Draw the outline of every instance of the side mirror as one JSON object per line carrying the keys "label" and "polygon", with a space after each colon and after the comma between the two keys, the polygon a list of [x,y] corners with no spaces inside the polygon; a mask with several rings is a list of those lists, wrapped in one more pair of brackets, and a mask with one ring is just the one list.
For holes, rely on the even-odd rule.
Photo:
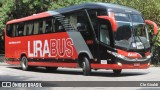
{"label": "side mirror", "polygon": [[113,32],[116,32],[117,31],[117,27],[118,27],[115,19],[113,18],[115,17],[103,16],[98,16],[98,18],[108,20],[111,24]]}
{"label": "side mirror", "polygon": [[81,23],[77,23],[77,30],[80,31],[86,31],[86,27],[85,24]]}
{"label": "side mirror", "polygon": [[158,25],[154,22],[149,20],[145,20],[145,23],[150,25],[153,26],[153,27],[154,32],[153,30],[155,36],[156,35],[158,34]]}

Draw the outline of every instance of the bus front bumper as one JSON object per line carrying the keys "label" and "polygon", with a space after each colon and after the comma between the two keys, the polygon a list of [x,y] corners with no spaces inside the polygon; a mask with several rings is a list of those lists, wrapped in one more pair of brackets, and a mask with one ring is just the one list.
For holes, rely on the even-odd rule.
{"label": "bus front bumper", "polygon": [[150,63],[144,64],[137,63],[129,64],[125,64],[119,63],[117,64],[91,64],[91,68],[94,69],[146,69],[150,67]]}

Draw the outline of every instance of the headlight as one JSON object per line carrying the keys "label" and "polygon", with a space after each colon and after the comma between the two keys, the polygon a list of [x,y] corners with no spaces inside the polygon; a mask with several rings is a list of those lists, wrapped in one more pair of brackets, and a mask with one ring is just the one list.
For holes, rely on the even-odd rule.
{"label": "headlight", "polygon": [[145,57],[147,58],[151,58],[152,56],[152,54],[151,54],[147,56]]}
{"label": "headlight", "polygon": [[128,61],[144,61],[150,59],[152,55],[149,55],[145,58],[147,59],[136,59],[138,58],[131,59],[122,55],[115,52],[114,52],[107,50],[107,52],[113,55],[118,58]]}
{"label": "headlight", "polygon": [[116,57],[123,59],[127,58],[126,57],[122,55],[115,52],[112,52],[108,50],[107,52],[115,56]]}

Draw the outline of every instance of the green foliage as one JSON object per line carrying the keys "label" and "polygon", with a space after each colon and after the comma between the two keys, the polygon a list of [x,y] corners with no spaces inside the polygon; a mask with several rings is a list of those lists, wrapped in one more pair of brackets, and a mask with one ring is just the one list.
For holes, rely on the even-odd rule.
{"label": "green foliage", "polygon": [[114,3],[122,5],[131,7],[136,9],[140,11],[141,11],[145,18],[145,19],[149,19],[154,21],[160,25],[160,19],[159,21],[160,13],[160,0],[0,0],[0,30],[2,30],[5,26],[6,21],[13,19],[19,18],[31,15],[37,13],[49,10],[54,10],[60,8],[69,6],[83,3],[90,2],[101,2]]}
{"label": "green foliage", "polygon": [[156,22],[158,22],[156,23],[160,25],[160,21],[159,17],[160,13],[160,7],[159,9],[160,5],[160,0],[134,0],[130,1],[128,0],[124,0],[122,1],[126,1],[126,3],[122,3],[122,5],[128,6],[136,9],[140,11],[144,17],[146,19],[148,19]]}
{"label": "green foliage", "polygon": [[[0,13],[0,29],[2,30],[5,26],[5,24],[8,19],[9,17],[10,19],[9,14],[12,10],[13,8],[12,9],[13,5],[11,1],[10,3],[10,0],[2,0],[0,3],[1,4]],[[5,3],[4,4],[4,2],[5,2]]]}
{"label": "green foliage", "polygon": [[50,1],[48,0],[49,1],[45,0],[1,0],[0,3],[0,31],[4,29],[2,28],[5,28],[5,25],[8,20],[20,18],[31,15],[37,13],[44,12],[42,11],[47,11],[49,7],[50,3]]}

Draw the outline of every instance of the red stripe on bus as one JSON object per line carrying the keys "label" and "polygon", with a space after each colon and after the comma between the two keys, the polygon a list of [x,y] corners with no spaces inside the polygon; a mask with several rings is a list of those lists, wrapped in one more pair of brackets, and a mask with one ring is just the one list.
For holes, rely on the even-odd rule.
{"label": "red stripe on bus", "polygon": [[129,58],[141,58],[142,57],[139,53],[135,52],[128,52],[118,49],[117,48],[117,53]]}
{"label": "red stripe on bus", "polygon": [[16,65],[20,65],[20,62],[18,61],[6,61],[7,64]]}
{"label": "red stripe on bus", "polygon": [[42,18],[52,16],[48,13],[46,12],[42,12],[44,13],[34,14],[34,15],[23,18],[19,19],[12,20],[8,22],[7,23],[7,24],[11,24],[20,22],[32,20]]}
{"label": "red stripe on bus", "polygon": [[145,69],[149,68],[150,65],[146,64],[141,64],[138,66],[134,66],[134,64],[122,64],[122,66],[120,66],[116,64],[91,64],[91,68],[96,69]]}
{"label": "red stripe on bus", "polygon": [[[148,64],[141,64],[138,66],[133,65],[135,64],[122,64],[122,66],[120,66],[116,64],[91,64],[91,68],[94,69],[146,69],[150,67],[150,65]],[[28,62],[28,65],[33,66],[41,66],[46,67],[44,66],[51,67],[64,67],[77,68],[78,64],[76,63],[58,63],[52,62],[54,63],[48,62]],[[6,63],[13,65],[20,65],[20,62],[16,61],[12,62],[14,61],[6,61]]]}
{"label": "red stripe on bus", "polygon": [[114,32],[118,31],[117,30],[118,25],[117,25],[116,21],[113,17],[105,16],[98,16],[98,18],[109,20],[112,26],[113,33]]}
{"label": "red stripe on bus", "polygon": [[146,51],[145,56],[151,55],[150,51],[148,52],[147,53]]}
{"label": "red stripe on bus", "polygon": [[44,66],[51,67],[68,67],[75,68],[79,65],[76,63],[58,63],[52,62],[54,63],[48,62],[28,62],[28,65],[33,66],[41,66],[46,67]]}

